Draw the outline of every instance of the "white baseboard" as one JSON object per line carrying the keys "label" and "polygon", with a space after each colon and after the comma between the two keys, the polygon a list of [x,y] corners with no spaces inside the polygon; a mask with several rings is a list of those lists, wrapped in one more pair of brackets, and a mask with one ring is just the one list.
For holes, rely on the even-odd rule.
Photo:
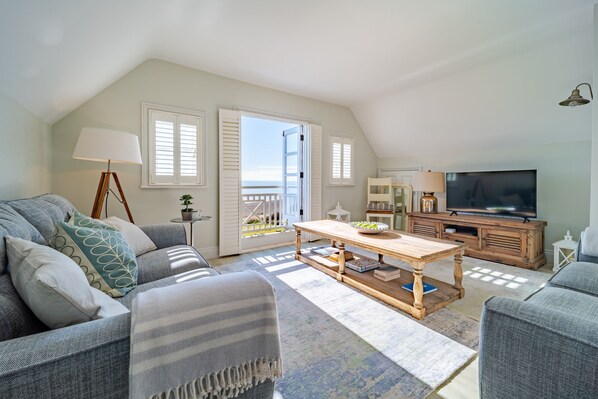
{"label": "white baseboard", "polygon": [[198,252],[200,252],[207,260],[217,258],[219,257],[219,247],[207,247],[203,248],[196,248]]}
{"label": "white baseboard", "polygon": [[554,255],[554,251],[551,247],[551,249],[545,249],[545,256],[548,264],[553,265]]}

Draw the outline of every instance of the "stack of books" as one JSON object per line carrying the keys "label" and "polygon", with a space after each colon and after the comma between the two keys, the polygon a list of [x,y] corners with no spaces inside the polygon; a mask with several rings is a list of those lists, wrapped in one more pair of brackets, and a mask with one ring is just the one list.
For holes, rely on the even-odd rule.
{"label": "stack of books", "polygon": [[401,273],[401,269],[390,266],[384,266],[377,269],[374,272],[374,277],[380,280],[384,281],[388,281],[393,280],[400,277]]}
{"label": "stack of books", "polygon": [[310,250],[311,252],[324,257],[328,257],[334,254],[338,254],[339,253],[339,249],[334,247],[328,246],[326,247],[319,247],[313,248]]}
{"label": "stack of books", "polygon": [[382,264],[376,260],[366,257],[354,256],[353,260],[347,261],[345,264],[346,267],[361,273],[371,270],[379,268]]}
{"label": "stack of books", "polygon": [[[335,247],[328,246],[324,247],[320,247],[312,248],[310,251],[315,254],[333,261],[338,263],[338,261],[340,250]],[[354,259],[353,253],[345,250],[344,255],[346,261]]]}

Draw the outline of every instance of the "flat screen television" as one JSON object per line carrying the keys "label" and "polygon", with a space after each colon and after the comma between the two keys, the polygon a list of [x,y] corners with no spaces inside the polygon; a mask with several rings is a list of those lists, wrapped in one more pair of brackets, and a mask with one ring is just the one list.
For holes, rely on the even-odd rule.
{"label": "flat screen television", "polygon": [[533,218],[537,216],[536,184],[537,170],[516,170],[514,171],[463,172],[452,172],[446,173],[446,198],[448,211],[517,216],[525,218]]}

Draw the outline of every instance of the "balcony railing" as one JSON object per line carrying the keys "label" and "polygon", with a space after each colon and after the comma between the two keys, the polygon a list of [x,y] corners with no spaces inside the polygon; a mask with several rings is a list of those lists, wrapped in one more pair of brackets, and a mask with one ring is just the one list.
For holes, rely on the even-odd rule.
{"label": "balcony railing", "polygon": [[279,192],[275,192],[282,188],[281,186],[242,186],[242,192],[249,191],[253,193],[242,193],[242,230],[243,236],[247,236],[261,233],[283,231],[288,223],[283,217],[283,195]]}

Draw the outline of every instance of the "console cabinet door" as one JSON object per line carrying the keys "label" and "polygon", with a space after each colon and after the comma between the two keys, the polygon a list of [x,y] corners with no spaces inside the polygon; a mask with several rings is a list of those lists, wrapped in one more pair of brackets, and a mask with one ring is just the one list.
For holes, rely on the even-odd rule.
{"label": "console cabinet door", "polygon": [[415,234],[435,238],[440,238],[440,235],[442,223],[431,220],[420,219],[413,217],[409,217],[409,232]]}
{"label": "console cabinet door", "polygon": [[482,228],[482,250],[485,251],[506,254],[516,256],[526,256],[527,242],[526,244],[527,235],[517,231],[513,231],[497,229],[490,229]]}

